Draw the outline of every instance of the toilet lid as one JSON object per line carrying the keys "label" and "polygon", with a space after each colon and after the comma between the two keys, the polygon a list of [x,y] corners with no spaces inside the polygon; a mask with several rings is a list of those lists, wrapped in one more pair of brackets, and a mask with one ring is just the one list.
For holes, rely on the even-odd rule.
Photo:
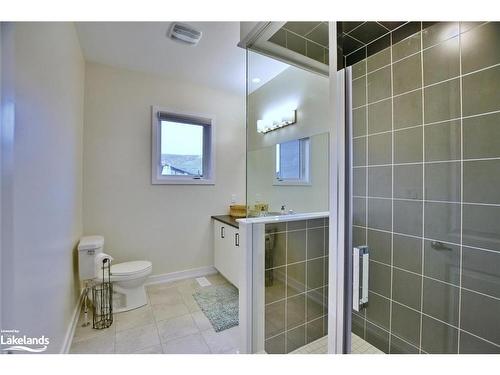
{"label": "toilet lid", "polygon": [[129,262],[119,263],[111,266],[111,275],[129,275],[137,273],[142,272],[152,267],[152,263],[149,261],[131,261]]}

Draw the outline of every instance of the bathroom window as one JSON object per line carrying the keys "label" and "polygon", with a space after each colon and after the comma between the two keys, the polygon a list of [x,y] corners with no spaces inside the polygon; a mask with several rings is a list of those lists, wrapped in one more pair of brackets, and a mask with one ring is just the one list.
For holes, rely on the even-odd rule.
{"label": "bathroom window", "polygon": [[212,116],[195,115],[168,111],[153,107],[152,119],[152,184],[214,184],[213,126],[215,121]]}
{"label": "bathroom window", "polygon": [[309,150],[310,138],[301,138],[303,139],[294,140],[282,143],[276,145],[275,162],[275,169],[276,176],[275,185],[310,185],[309,172]]}

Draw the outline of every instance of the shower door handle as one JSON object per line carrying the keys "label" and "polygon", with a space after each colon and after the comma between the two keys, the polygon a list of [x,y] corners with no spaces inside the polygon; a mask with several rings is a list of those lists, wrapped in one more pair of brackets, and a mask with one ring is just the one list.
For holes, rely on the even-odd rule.
{"label": "shower door handle", "polygon": [[353,294],[352,298],[353,310],[359,311],[361,307],[368,302],[368,293],[369,271],[369,254],[367,246],[353,247]]}

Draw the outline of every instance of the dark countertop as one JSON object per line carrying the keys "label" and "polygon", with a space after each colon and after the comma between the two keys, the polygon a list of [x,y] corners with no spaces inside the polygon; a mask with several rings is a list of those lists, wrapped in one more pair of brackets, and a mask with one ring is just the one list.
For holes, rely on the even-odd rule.
{"label": "dark countertop", "polygon": [[239,223],[235,220],[237,219],[229,215],[215,215],[217,216],[212,216],[211,215],[212,219],[217,220],[221,222],[239,229]]}

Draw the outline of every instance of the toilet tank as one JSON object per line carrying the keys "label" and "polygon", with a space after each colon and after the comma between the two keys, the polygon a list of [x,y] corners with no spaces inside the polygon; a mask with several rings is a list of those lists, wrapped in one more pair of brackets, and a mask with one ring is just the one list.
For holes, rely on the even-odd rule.
{"label": "toilet tank", "polygon": [[96,277],[95,272],[95,256],[98,254],[103,252],[104,238],[101,236],[85,236],[80,239],[78,247],[78,251],[79,271],[80,280],[84,280],[93,279]]}

